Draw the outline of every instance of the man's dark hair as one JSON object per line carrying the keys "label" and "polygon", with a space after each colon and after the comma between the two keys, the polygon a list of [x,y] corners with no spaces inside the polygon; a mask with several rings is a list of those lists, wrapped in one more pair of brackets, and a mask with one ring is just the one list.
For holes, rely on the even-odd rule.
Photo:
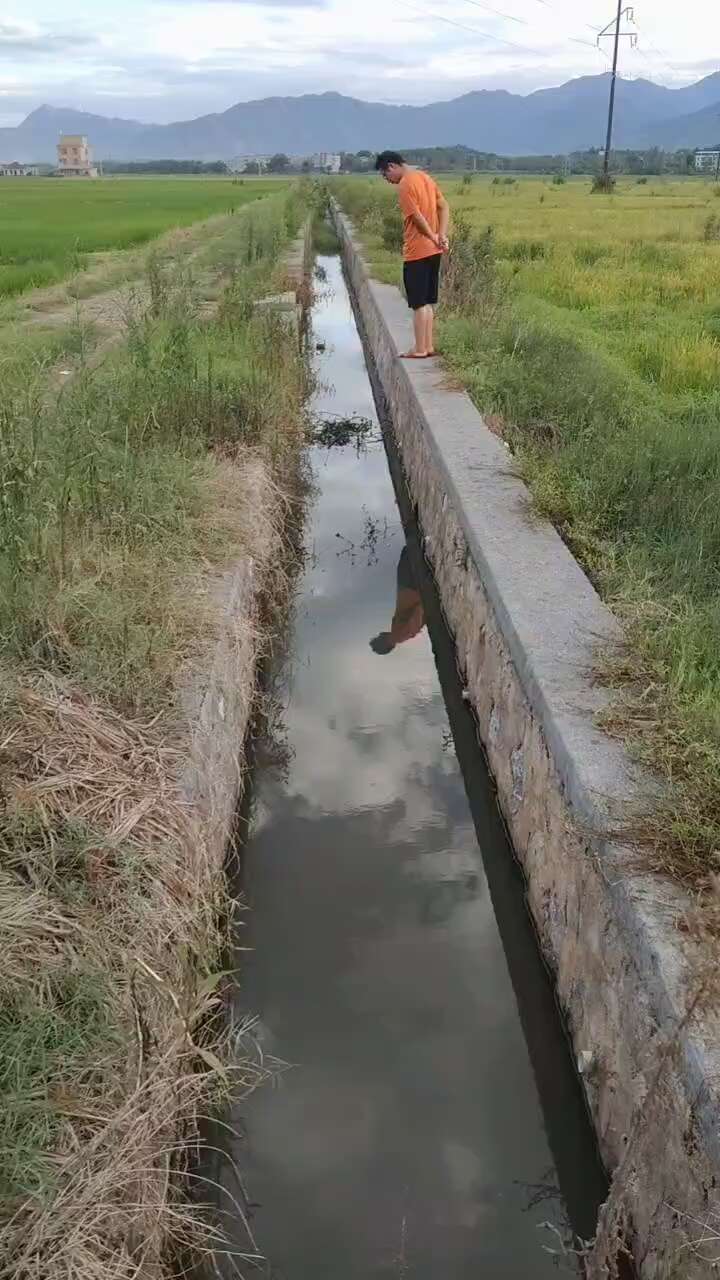
{"label": "man's dark hair", "polygon": [[378,154],[375,161],[375,170],[381,172],[385,172],[391,164],[402,165],[406,162],[400,153],[391,150],[387,150]]}

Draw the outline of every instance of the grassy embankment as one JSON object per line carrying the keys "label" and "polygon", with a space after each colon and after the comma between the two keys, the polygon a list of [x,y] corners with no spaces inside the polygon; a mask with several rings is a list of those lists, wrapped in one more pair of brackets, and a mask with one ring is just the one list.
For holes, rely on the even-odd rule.
{"label": "grassy embankment", "polygon": [[265,571],[278,535],[277,474],[301,433],[306,374],[294,340],[278,319],[253,313],[253,300],[280,283],[279,250],[304,215],[301,195],[287,190],[229,219],[205,253],[206,265],[229,274],[214,317],[201,314],[190,273],[154,262],[147,302],[128,314],[126,340],[92,373],[82,362],[82,334],[77,334],[78,372],[59,397],[49,395],[44,370],[22,355],[6,363],[0,398],[0,688],[2,706],[0,849],[0,1273],[3,1280],[116,1280],[170,1274],[175,1249],[212,1244],[209,1229],[181,1192],[184,1141],[211,1094],[238,1079],[249,1088],[256,1077],[207,1036],[223,945],[224,883],[182,790],[189,731],[179,694],[212,649],[220,618],[214,585],[225,567],[247,554]]}
{"label": "grassy embankment", "polygon": [[278,190],[278,181],[196,178],[157,178],[139,179],[115,177],[84,182],[55,179],[0,180],[0,299],[16,295],[26,290],[60,282],[70,275],[91,266],[102,255],[145,244],[171,228],[186,226],[214,215],[237,211],[244,205]]}
{"label": "grassy embankment", "polygon": [[[716,189],[705,182],[621,181],[614,196],[590,195],[588,181],[501,180],[445,183],[455,219],[454,268],[449,271],[438,340],[444,358],[512,446],[541,512],[551,518],[626,626],[626,653],[601,657],[608,678],[623,690],[606,725],[668,782],[671,800],[642,831],[652,864],[696,885],[705,884],[720,845],[720,411],[720,207]],[[399,283],[398,234],[392,191],[370,180],[338,183],[337,195],[359,224],[376,275]]]}

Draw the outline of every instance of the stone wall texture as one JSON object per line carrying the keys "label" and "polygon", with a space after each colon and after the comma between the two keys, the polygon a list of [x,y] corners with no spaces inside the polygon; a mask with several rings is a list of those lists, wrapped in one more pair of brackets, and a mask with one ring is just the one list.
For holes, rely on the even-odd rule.
{"label": "stone wall texture", "polygon": [[397,359],[410,337],[408,311],[397,289],[372,280],[351,223],[337,207],[333,212],[356,311],[381,386],[457,655],[497,787],[499,801],[526,879],[528,901],[544,956],[550,965],[579,1063],[601,1152],[627,1210],[638,1274],[652,1280],[691,1280],[717,1274],[712,1258],[720,1257],[720,1244],[706,1238],[720,1223],[719,1017],[686,1018],[705,956],[681,926],[690,905],[678,888],[642,871],[637,854],[617,837],[653,800],[653,784],[635,772],[623,748],[597,728],[597,718],[608,696],[591,677],[597,646],[618,639],[618,625],[554,529],[536,516],[506,446],[491,433],[465,393],[450,387],[438,360],[408,362]]}

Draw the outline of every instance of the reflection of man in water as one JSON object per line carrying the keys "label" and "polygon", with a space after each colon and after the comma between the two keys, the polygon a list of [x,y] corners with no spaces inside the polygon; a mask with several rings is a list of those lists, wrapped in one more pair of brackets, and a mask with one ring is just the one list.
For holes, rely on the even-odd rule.
{"label": "reflection of man in water", "polygon": [[396,605],[390,631],[381,633],[370,641],[370,646],[376,654],[383,655],[391,653],[397,645],[413,638],[421,631],[425,623],[424,613],[421,598],[412,574],[407,547],[406,545],[401,552],[397,570],[397,582]]}

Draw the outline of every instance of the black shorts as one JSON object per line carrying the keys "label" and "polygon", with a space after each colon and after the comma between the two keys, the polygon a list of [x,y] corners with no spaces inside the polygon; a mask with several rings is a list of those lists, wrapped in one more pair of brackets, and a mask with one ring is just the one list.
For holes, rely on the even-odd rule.
{"label": "black shorts", "polygon": [[402,549],[397,568],[397,587],[400,589],[410,590],[411,589],[417,590],[417,586],[410,562],[407,544]]}
{"label": "black shorts", "polygon": [[435,254],[424,258],[405,262],[403,269],[403,281],[409,307],[414,310],[427,305],[435,305],[438,300],[439,279],[442,254]]}

